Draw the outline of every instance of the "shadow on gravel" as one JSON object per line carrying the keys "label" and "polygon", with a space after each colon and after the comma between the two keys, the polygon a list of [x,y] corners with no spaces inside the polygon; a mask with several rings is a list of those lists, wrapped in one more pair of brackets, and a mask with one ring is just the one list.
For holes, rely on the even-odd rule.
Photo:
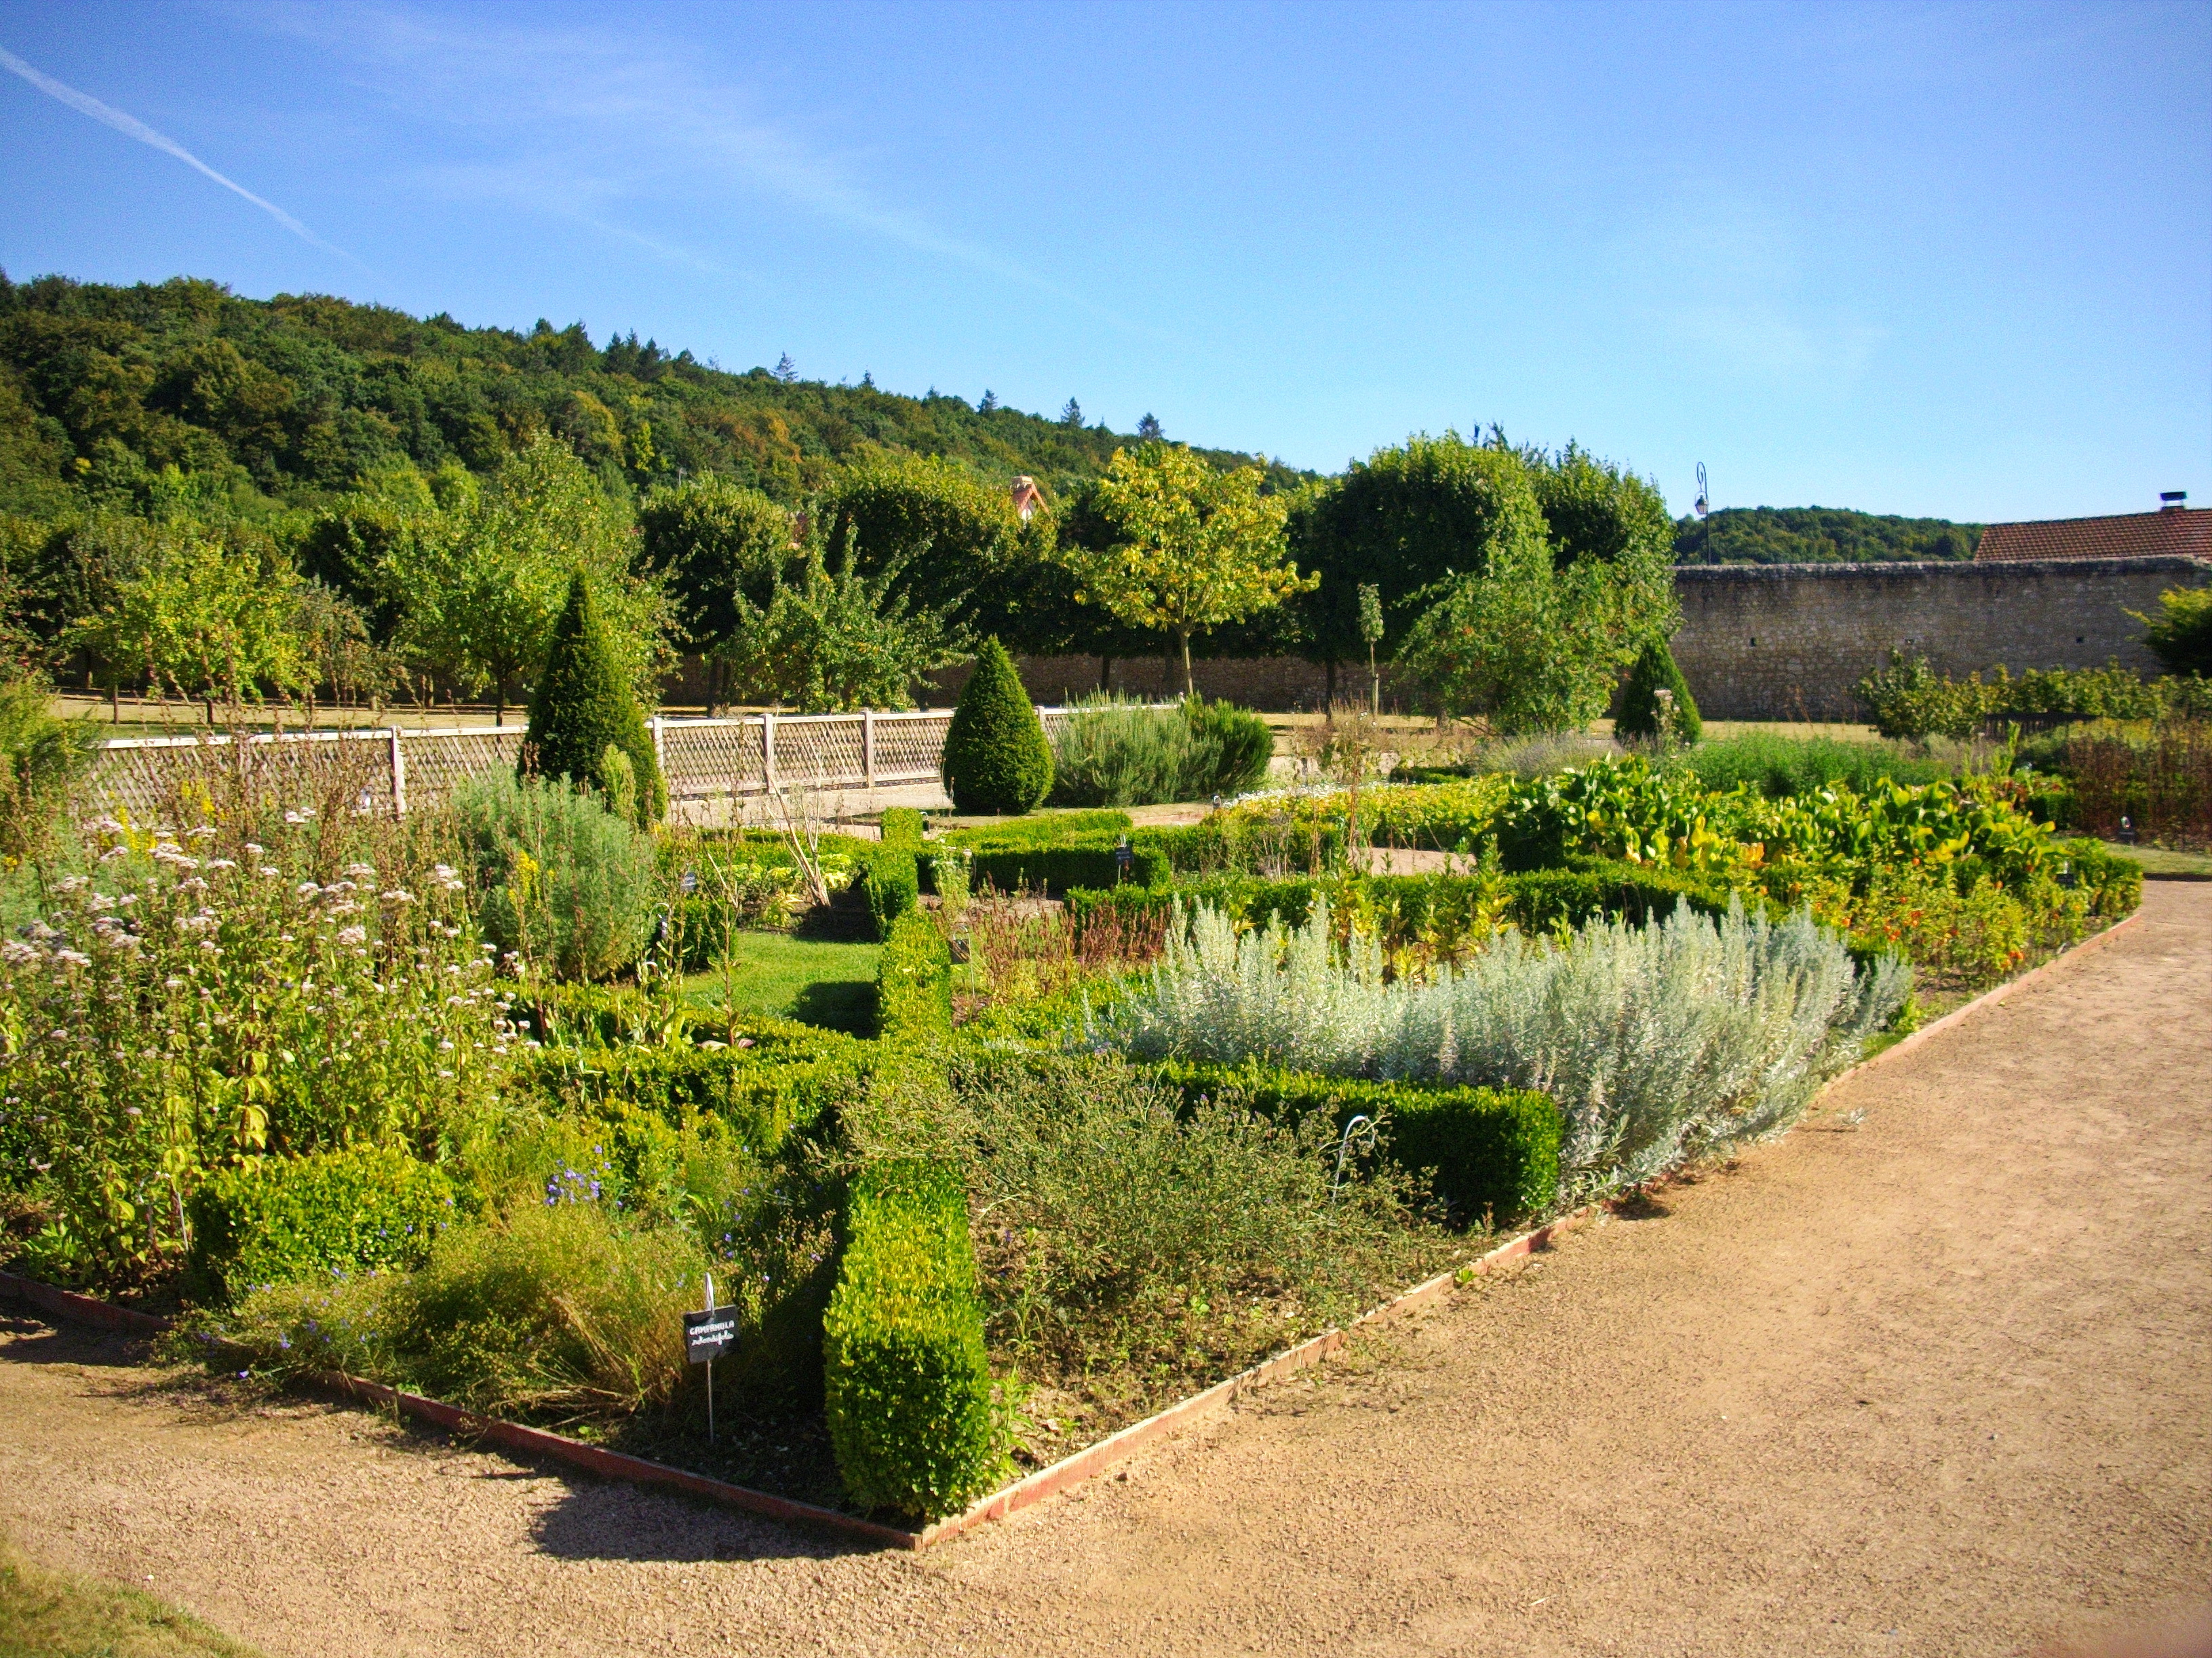
{"label": "shadow on gravel", "polygon": [[144,1339],[47,1323],[39,1316],[12,1313],[0,1314],[0,1361],[38,1364],[66,1363],[106,1368],[127,1368],[144,1363],[149,1354]]}
{"label": "shadow on gravel", "polygon": [[829,1558],[878,1552],[880,1546],[752,1516],[676,1495],[586,1479],[549,1474],[566,1485],[566,1494],[534,1526],[535,1540],[544,1552],[562,1559],[676,1563]]}

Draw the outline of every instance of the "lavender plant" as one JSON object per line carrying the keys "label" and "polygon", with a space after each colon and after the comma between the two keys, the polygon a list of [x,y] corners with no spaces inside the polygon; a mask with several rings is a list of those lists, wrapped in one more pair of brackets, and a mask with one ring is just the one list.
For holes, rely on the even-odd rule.
{"label": "lavender plant", "polygon": [[1894,956],[1858,969],[1841,938],[1802,912],[1779,924],[1735,907],[1719,920],[1682,909],[1649,928],[1595,920],[1563,941],[1532,940],[1510,932],[1460,966],[1442,965],[1430,980],[1385,981],[1378,946],[1364,936],[1333,949],[1326,907],[1318,903],[1302,927],[1237,933],[1229,918],[1203,906],[1188,918],[1176,911],[1168,946],[1146,990],[1085,1021],[1085,1042],[1145,1059],[1179,1058],[1231,1065],[1249,1059],[1328,1074],[1540,1089],[1554,1096],[1566,1123],[1561,1164],[1570,1187],[1642,1181],[1692,1156],[1778,1131],[1796,1119],[1822,1081],[1849,1062],[1905,1001],[1911,970]]}

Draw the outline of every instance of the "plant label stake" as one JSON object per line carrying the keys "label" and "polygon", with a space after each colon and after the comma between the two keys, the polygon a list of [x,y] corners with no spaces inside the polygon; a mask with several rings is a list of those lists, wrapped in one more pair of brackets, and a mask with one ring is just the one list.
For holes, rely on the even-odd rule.
{"label": "plant label stake", "polygon": [[713,1361],[734,1347],[737,1323],[734,1308],[716,1309],[711,1274],[705,1276],[705,1309],[701,1311],[683,1315],[687,1357],[691,1363],[706,1365],[709,1443],[714,1443],[714,1435],[712,1372]]}

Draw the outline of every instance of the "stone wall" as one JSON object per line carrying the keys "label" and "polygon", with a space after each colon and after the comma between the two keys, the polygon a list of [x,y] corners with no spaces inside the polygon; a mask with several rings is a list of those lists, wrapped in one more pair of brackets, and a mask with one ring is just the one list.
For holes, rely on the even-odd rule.
{"label": "stone wall", "polygon": [[1926,657],[1937,671],[1959,677],[2002,664],[2015,674],[2033,669],[2100,667],[2112,660],[2148,675],[2160,667],[2139,641],[2143,625],[2128,612],[2155,613],[2160,592],[2212,579],[2212,567],[2179,557],[2058,562],[1700,566],[1676,570],[1684,621],[1673,650],[1705,718],[1725,720],[1861,720],[1852,688],[1894,647]]}

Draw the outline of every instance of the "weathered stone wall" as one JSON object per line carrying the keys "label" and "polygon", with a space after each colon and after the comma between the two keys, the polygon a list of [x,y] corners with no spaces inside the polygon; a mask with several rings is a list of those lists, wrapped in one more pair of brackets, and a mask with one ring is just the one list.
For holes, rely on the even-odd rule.
{"label": "weathered stone wall", "polygon": [[1725,720],[1860,720],[1853,687],[1894,648],[1926,657],[1937,671],[1959,677],[2002,664],[2015,674],[2033,669],[2100,667],[2112,661],[2149,675],[2160,668],[2140,641],[2142,625],[2128,612],[2155,613],[2160,592],[2212,579],[2212,567],[2181,557],[2080,561],[1682,567],[1675,573],[1684,621],[1672,649],[1705,718]]}
{"label": "weathered stone wall", "polygon": [[[1315,710],[1328,699],[1328,675],[1325,667],[1295,658],[1194,659],[1193,678],[1200,695],[1266,711]],[[1108,688],[1121,695],[1146,697],[1180,695],[1182,683],[1179,661],[1165,674],[1161,658],[1114,659],[1106,665],[1097,657],[1020,657],[1017,670],[1033,700],[1043,705],[1061,704]],[[971,671],[965,665],[932,674],[929,702],[939,705],[957,699]],[[1365,668],[1340,665],[1337,695],[1341,697],[1364,696],[1369,685]],[[1392,696],[1392,675],[1386,668],[1383,677],[1386,704]]]}

